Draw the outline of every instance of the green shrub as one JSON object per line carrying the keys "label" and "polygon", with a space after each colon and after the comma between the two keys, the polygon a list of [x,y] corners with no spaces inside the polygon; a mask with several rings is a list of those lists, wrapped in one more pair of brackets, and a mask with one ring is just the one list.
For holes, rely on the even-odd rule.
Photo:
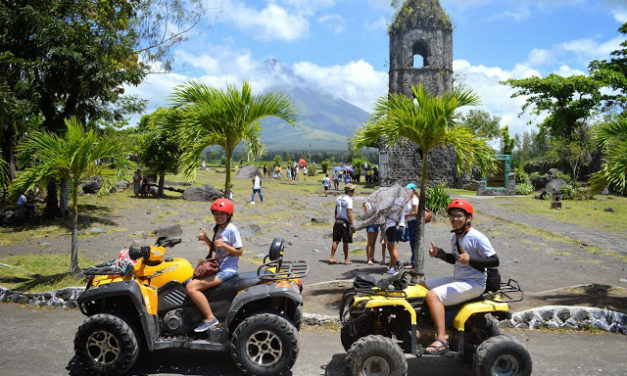
{"label": "green shrub", "polygon": [[555,176],[556,178],[561,179],[567,182],[568,183],[570,183],[572,180],[571,176],[567,174],[561,173],[557,173]]}
{"label": "green shrub", "polygon": [[438,213],[445,212],[448,205],[451,199],[449,193],[445,192],[443,188],[439,187],[427,187],[426,192],[426,208],[430,210],[433,213]]}
{"label": "green shrub", "polygon": [[518,195],[527,195],[533,192],[534,191],[534,187],[529,183],[517,183],[515,186],[515,194]]}
{"label": "green shrub", "polygon": [[570,200],[574,196],[576,189],[577,188],[573,185],[569,184],[566,184],[560,188],[562,195],[562,199],[566,200]]}
{"label": "green shrub", "polygon": [[565,185],[561,189],[562,195],[562,199],[569,200],[579,200],[579,201],[591,199],[593,198],[592,190],[588,187],[582,187],[575,183],[570,183]]}
{"label": "green shrub", "polygon": [[307,168],[307,176],[315,176],[317,172],[316,169],[316,167],[312,165],[309,165]]}
{"label": "green shrub", "polygon": [[529,179],[529,175],[523,170],[525,169],[518,167],[520,168],[515,168],[516,184],[527,183],[527,179]]}
{"label": "green shrub", "polygon": [[323,174],[326,174],[328,170],[329,163],[330,162],[325,160],[320,163],[321,169]]}
{"label": "green shrub", "polygon": [[541,175],[537,172],[532,172],[532,173],[528,175],[528,177],[531,183],[532,182],[536,179],[536,178],[540,176]]}

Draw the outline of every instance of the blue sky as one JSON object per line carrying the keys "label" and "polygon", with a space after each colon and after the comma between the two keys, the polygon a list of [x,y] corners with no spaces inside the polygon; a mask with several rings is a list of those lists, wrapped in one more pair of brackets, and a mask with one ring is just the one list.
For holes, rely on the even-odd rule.
{"label": "blue sky", "polygon": [[[128,88],[127,93],[137,94],[149,100],[148,112],[167,104],[167,98],[173,87],[191,79],[199,80],[218,87],[233,83],[240,87],[242,80],[248,80],[255,91],[293,84],[304,84],[347,101],[369,112],[376,99],[387,92],[389,56],[387,26],[393,15],[389,0],[206,0],[207,12],[202,22],[190,33],[187,41],[175,47],[173,68],[170,73],[152,74],[138,87]],[[589,61],[609,57],[610,52],[617,49],[624,38],[617,30],[627,19],[627,0],[440,0],[441,4],[452,20],[454,31],[454,71],[482,97],[482,108],[500,117],[502,126],[509,125],[510,132],[518,134],[534,128],[526,122],[537,123],[541,118],[517,117],[524,102],[522,98],[510,99],[511,88],[499,84],[500,80],[556,73],[561,75],[586,74]]]}

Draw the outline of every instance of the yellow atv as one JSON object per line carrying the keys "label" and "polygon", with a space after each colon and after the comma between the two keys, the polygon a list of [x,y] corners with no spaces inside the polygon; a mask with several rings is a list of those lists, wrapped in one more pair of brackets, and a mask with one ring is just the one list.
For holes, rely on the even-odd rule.
{"label": "yellow atv", "polygon": [[511,317],[508,303],[523,300],[523,291],[514,279],[502,284],[498,292],[485,293],[480,297],[452,307],[446,307],[446,321],[450,350],[442,355],[430,355],[423,350],[435,339],[434,327],[425,298],[428,290],[422,286],[407,281],[408,277],[419,277],[414,273],[401,267],[396,273],[375,283],[374,278],[365,274],[356,277],[353,287],[344,292],[340,311],[342,344],[346,351],[345,376],[370,375],[407,375],[408,369],[405,354],[412,354],[418,357],[446,356],[452,358],[460,358],[468,363],[473,362],[476,376],[499,375],[530,375],[532,366],[531,358],[525,347],[510,337],[500,334],[497,324],[489,315],[502,319]]}
{"label": "yellow atv", "polygon": [[78,329],[74,342],[76,358],[91,375],[125,375],[138,361],[140,343],[150,351],[173,348],[213,351],[230,351],[235,364],[245,375],[284,375],[290,372],[298,353],[298,334],[302,321],[302,278],[309,274],[306,261],[283,261],[283,239],[275,238],[263,263],[256,272],[241,273],[218,286],[205,291],[215,316],[220,320],[220,324],[203,333],[195,333],[193,329],[204,318],[186,293],[185,285],[192,277],[194,269],[188,260],[180,258],[165,258],[165,248],[180,244],[180,239],[160,238],[155,246],[128,249],[126,262],[115,261],[89,268],[83,272],[88,278],[87,288],[78,299],[79,308],[88,318]]}

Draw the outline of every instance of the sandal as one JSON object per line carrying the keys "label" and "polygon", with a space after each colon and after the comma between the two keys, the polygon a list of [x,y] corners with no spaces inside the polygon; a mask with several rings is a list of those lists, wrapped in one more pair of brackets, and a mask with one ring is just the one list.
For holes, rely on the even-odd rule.
{"label": "sandal", "polygon": [[[446,342],[438,338],[436,338],[434,342],[438,342],[442,344],[438,346],[430,345],[425,349],[425,353],[431,355],[442,355],[448,352],[449,348],[449,346],[448,342]],[[431,348],[434,351],[426,351]]]}

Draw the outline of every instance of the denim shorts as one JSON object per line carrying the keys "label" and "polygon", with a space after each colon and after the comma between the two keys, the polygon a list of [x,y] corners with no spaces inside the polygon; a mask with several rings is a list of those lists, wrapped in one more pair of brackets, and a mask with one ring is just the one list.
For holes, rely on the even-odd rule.
{"label": "denim shorts", "polygon": [[237,274],[238,273],[230,270],[226,270],[222,271],[222,270],[216,274],[216,278],[220,279],[223,283],[224,282],[236,276]]}
{"label": "denim shorts", "polygon": [[378,225],[374,225],[372,226],[367,226],[366,229],[367,232],[370,233],[378,232],[379,231],[379,227]]}

